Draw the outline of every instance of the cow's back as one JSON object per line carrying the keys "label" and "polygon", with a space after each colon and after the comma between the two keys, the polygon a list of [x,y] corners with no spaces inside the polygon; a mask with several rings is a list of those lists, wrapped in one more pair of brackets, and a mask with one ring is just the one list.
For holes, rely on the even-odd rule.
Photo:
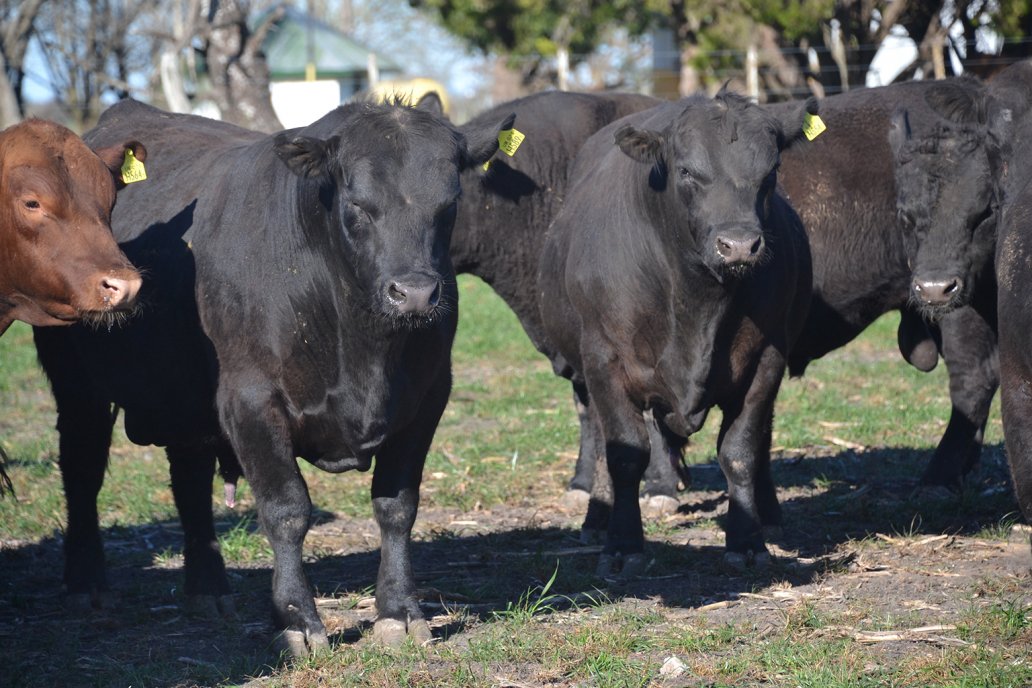
{"label": "cow's back", "polygon": [[[142,224],[137,218],[160,218],[170,221],[184,211],[191,215],[204,210],[204,203],[189,209],[194,200],[209,198],[217,202],[218,189],[228,177],[254,173],[254,169],[240,169],[245,165],[240,158],[240,151],[263,139],[264,135],[213,119],[191,115],[169,113],[133,100],[126,100],[118,103],[103,113],[96,127],[83,137],[92,146],[103,146],[128,136],[147,141],[149,156],[146,167],[148,180],[130,185],[120,193],[113,216],[113,229],[119,242],[135,239],[153,229]],[[177,221],[170,223],[188,233],[190,228]]]}

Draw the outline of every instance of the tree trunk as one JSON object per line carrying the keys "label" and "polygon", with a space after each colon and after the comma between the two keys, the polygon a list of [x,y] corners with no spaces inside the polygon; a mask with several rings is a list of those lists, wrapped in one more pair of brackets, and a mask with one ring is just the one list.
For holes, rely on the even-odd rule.
{"label": "tree trunk", "polygon": [[246,3],[235,0],[212,0],[208,16],[210,28],[206,52],[208,70],[212,84],[212,96],[224,120],[259,131],[272,132],[283,128],[272,107],[269,87],[270,81],[268,66],[261,51],[261,44],[272,18],[252,35],[248,28]]}
{"label": "tree trunk", "polygon": [[1,51],[0,53],[0,129],[4,129],[17,123],[22,120],[22,112],[13,86],[8,76],[6,61]]}

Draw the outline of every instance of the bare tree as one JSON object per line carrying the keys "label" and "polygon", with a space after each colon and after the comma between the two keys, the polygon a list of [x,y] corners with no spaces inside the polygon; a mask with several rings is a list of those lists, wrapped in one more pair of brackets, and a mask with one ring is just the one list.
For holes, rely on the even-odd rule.
{"label": "bare tree", "polygon": [[0,35],[0,128],[5,128],[20,121],[24,115],[22,84],[25,74],[24,63],[28,47],[43,0],[3,0],[0,4],[0,21],[2,21],[2,35]]}
{"label": "bare tree", "polygon": [[51,2],[44,5],[39,17],[39,29],[36,34],[49,68],[55,99],[66,111],[76,126],[86,128],[94,122],[103,107],[102,95],[109,94],[115,98],[124,98],[130,93],[129,76],[131,72],[148,70],[150,57],[133,29],[140,15],[156,7],[156,0],[72,0],[68,2]]}
{"label": "bare tree", "polygon": [[261,131],[275,131],[283,128],[272,107],[269,87],[270,81],[268,66],[261,50],[262,43],[281,11],[276,9],[267,14],[262,24],[252,33],[248,26],[247,18],[250,7],[246,0],[208,0],[205,55],[212,88],[212,97],[225,120]]}

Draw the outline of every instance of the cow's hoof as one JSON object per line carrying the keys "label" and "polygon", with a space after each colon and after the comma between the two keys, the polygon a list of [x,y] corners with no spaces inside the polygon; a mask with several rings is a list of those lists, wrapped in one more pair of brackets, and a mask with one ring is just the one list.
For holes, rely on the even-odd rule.
{"label": "cow's hoof", "polygon": [[416,645],[425,645],[433,640],[429,626],[425,619],[412,619],[407,624],[403,621],[389,618],[383,618],[377,620],[374,624],[372,635],[373,640],[378,644],[389,647],[400,647],[410,636]]}
{"label": "cow's hoof", "polygon": [[231,595],[223,595],[216,598],[216,604],[221,615],[224,619],[231,620],[236,620],[238,617],[234,599]]}
{"label": "cow's hoof", "polygon": [[959,492],[945,485],[939,484],[921,484],[916,487],[910,496],[910,500],[929,501],[934,501],[938,502],[945,501],[951,501],[957,499]]}
{"label": "cow's hoof", "polygon": [[215,619],[219,617],[218,604],[214,595],[188,595],[184,604],[184,608],[188,615],[195,617],[211,619]]}
{"label": "cow's hoof", "polygon": [[590,500],[590,493],[584,490],[578,489],[570,489],[566,491],[561,500],[561,506],[571,511],[583,512],[587,507]]}
{"label": "cow's hoof", "polygon": [[641,517],[652,519],[660,518],[677,512],[680,504],[676,498],[665,495],[653,495],[640,500]]}
{"label": "cow's hoof", "polygon": [[302,631],[291,629],[286,629],[276,636],[273,644],[275,651],[281,654],[285,653],[290,657],[296,659],[302,659],[312,655],[324,652],[328,652],[330,648],[328,638],[324,631],[313,633],[306,633]]}
{"label": "cow's hoof", "polygon": [[619,575],[619,579],[626,580],[636,578],[644,574],[647,564],[647,559],[643,553],[635,553],[624,557],[622,568]]}
{"label": "cow's hoof", "polygon": [[742,552],[728,551],[724,553],[723,558],[724,564],[736,570],[744,570],[747,566],[747,554]]}
{"label": "cow's hoof", "polygon": [[606,531],[604,530],[585,527],[582,527],[579,538],[581,543],[585,545],[595,545],[602,544],[606,538]]}
{"label": "cow's hoof", "polygon": [[769,567],[772,561],[770,554],[764,550],[757,552],[753,550],[749,550],[745,552],[729,551],[725,552],[723,559],[725,564],[734,569],[741,571],[745,570],[750,567],[761,569]]}
{"label": "cow's hoof", "polygon": [[191,616],[209,619],[236,619],[235,605],[231,596],[227,595],[220,596],[210,595],[188,595],[184,606],[187,613]]}
{"label": "cow's hoof", "polygon": [[70,613],[75,614],[85,614],[92,611],[94,607],[92,594],[87,593],[66,594],[63,601],[65,609]]}
{"label": "cow's hoof", "polygon": [[427,645],[433,641],[433,637],[426,619],[415,619],[408,622],[408,635],[417,646]]}
{"label": "cow's hoof", "polygon": [[646,568],[647,562],[644,553],[637,553],[624,556],[620,554],[608,554],[602,553],[600,557],[596,569],[596,576],[600,578],[622,581],[633,579],[643,574]]}
{"label": "cow's hoof", "polygon": [[63,604],[66,610],[72,614],[82,615],[105,609],[110,610],[117,607],[118,597],[109,592],[93,592],[91,593],[69,593],[64,596]]}

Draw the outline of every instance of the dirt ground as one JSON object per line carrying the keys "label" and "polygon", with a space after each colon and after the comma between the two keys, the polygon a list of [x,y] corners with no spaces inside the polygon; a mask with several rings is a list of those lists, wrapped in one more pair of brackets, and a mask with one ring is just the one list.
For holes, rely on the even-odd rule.
{"label": "dirt ground", "polygon": [[[835,449],[804,460],[783,453],[775,462],[774,475],[783,507],[785,528],[770,541],[775,563],[762,569],[732,569],[723,563],[720,519],[727,506],[720,470],[711,463],[692,467],[694,488],[684,493],[678,511],[649,521],[647,532],[650,565],[642,578],[630,582],[604,581],[592,576],[599,547],[580,542],[581,506],[564,506],[560,495],[517,495],[505,506],[468,512],[439,508],[421,508],[415,531],[414,565],[427,613],[440,641],[460,647],[490,629],[493,616],[560,569],[552,592],[560,595],[542,624],[577,624],[578,615],[622,608],[655,614],[658,626],[748,627],[752,641],[783,632],[792,624],[811,637],[850,638],[866,647],[871,670],[923,654],[933,657],[947,648],[973,644],[956,631],[979,608],[1006,603],[1025,610],[1032,601],[1030,527],[1000,517],[1014,509],[1001,447],[988,447],[976,477],[960,496],[914,495],[913,482],[898,476],[918,471],[928,454],[907,449],[860,451]],[[67,610],[60,594],[62,558],[58,538],[35,543],[0,541],[0,686],[152,685],[208,685],[215,682],[264,684],[275,681],[281,666],[270,648],[269,561],[230,565],[238,618],[226,621],[184,612],[178,557],[155,560],[153,553],[180,546],[178,524],[165,522],[104,532],[112,594],[103,610]],[[375,615],[370,596],[378,561],[378,535],[373,519],[344,518],[320,510],[306,543],[308,575],[318,592],[318,605],[335,644],[348,645],[360,641]],[[550,678],[546,665],[511,666],[486,682],[495,685],[565,685]],[[681,666],[662,682],[671,685],[704,685],[711,659],[689,653],[676,657]],[[1032,628],[1017,640],[1032,649]]]}

